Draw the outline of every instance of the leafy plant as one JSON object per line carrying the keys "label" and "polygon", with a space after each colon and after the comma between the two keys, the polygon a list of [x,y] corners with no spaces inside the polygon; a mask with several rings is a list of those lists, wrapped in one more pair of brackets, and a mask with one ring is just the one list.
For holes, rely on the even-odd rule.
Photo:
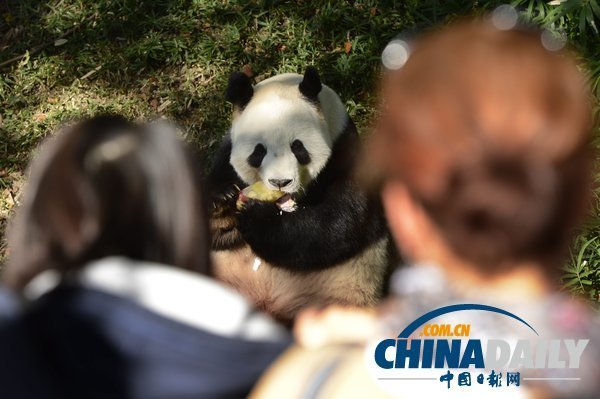
{"label": "leafy plant", "polygon": [[552,1],[530,0],[515,0],[512,4],[517,7],[522,7],[524,10],[523,14],[526,19],[540,26],[547,27],[566,29],[572,32],[578,30],[580,34],[584,34],[591,29],[594,33],[598,34],[597,21],[600,17],[600,3],[596,0],[558,0]]}
{"label": "leafy plant", "polygon": [[581,235],[577,240],[575,247],[571,252],[570,262],[563,268],[564,273],[562,278],[563,284],[563,289],[577,295],[584,296],[594,302],[598,302],[600,293],[600,241],[598,236],[587,238]]}

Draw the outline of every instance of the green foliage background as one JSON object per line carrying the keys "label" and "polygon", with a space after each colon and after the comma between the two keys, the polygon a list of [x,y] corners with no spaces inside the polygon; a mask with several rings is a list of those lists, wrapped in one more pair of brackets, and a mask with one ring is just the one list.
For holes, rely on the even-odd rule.
{"label": "green foliage background", "polygon": [[[102,111],[117,112],[139,120],[165,116],[178,122],[183,128],[187,140],[208,159],[228,127],[230,110],[222,95],[229,73],[245,66],[253,71],[257,80],[282,72],[302,72],[307,65],[317,65],[326,84],[339,92],[362,134],[367,133],[375,117],[376,85],[380,70],[380,55],[387,42],[399,34],[410,35],[464,15],[482,14],[506,2],[495,1],[415,0],[393,1],[341,1],[135,0],[4,0],[0,5],[0,236],[20,196],[26,166],[41,139],[65,122]],[[600,19],[600,6],[597,0],[542,1],[538,0],[516,0],[509,2],[518,8],[523,20],[564,33],[580,55],[591,80],[596,97],[600,98],[600,43],[597,25]],[[565,289],[599,303],[600,284],[600,207],[596,205],[592,217],[573,245],[572,257],[565,267],[563,281]],[[0,260],[6,256],[6,241],[0,242]]]}

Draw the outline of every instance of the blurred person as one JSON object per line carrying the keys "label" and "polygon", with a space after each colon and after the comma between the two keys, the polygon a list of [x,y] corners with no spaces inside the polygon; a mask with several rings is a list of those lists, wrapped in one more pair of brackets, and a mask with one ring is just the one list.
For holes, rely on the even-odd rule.
{"label": "blurred person", "polygon": [[43,147],[33,163],[25,195],[9,234],[10,258],[2,276],[5,286],[23,297],[22,310],[0,325],[0,396],[10,398],[244,398],[263,370],[287,345],[286,333],[265,316],[255,312],[245,299],[210,278],[206,205],[197,166],[171,126],[159,123],[144,125],[132,123],[119,116],[106,115],[85,120],[60,132]]}
{"label": "blurred person", "polygon": [[[284,389],[303,394],[289,397],[331,398],[420,397],[597,398],[600,391],[600,342],[598,316],[583,303],[559,293],[559,272],[575,233],[588,210],[591,188],[591,163],[590,134],[593,128],[589,88],[574,62],[565,51],[549,51],[543,44],[538,31],[498,28],[488,20],[460,22],[427,35],[410,44],[406,64],[386,74],[383,81],[381,118],[369,143],[365,163],[370,179],[377,177],[387,217],[397,245],[410,264],[396,272],[391,285],[392,298],[375,312],[340,307],[309,311],[298,317],[295,336],[303,346],[292,347],[269,371],[255,390],[252,398],[276,398]],[[410,374],[440,381],[397,381],[376,376],[398,376],[398,369],[382,370],[375,367],[374,346],[384,338],[395,339],[411,322],[433,310],[455,304],[482,304],[508,310],[534,326],[539,338],[589,338],[578,368],[527,368],[520,374],[535,380],[523,381],[516,391],[507,389],[504,375],[504,390],[474,391],[467,387],[454,387],[454,391],[441,384],[443,369],[408,369]],[[448,324],[472,319],[471,338],[484,340],[500,338],[514,344],[523,335],[523,325],[492,312],[462,312],[445,315]],[[420,339],[417,330],[408,337],[410,343]],[[568,359],[563,347],[559,355]]]}

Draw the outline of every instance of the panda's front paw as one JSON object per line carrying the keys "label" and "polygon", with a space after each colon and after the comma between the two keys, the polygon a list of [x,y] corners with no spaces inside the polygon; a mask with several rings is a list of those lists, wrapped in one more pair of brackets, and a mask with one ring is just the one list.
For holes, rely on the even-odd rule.
{"label": "panda's front paw", "polygon": [[247,197],[241,198],[241,195],[237,198],[236,207],[239,213],[244,213],[250,210],[256,210],[260,205],[264,203],[264,202],[251,198]]}
{"label": "panda's front paw", "polygon": [[279,213],[279,209],[275,203],[271,202],[255,200],[256,199],[246,199],[238,208],[240,215],[244,215],[248,218],[252,218],[256,222],[260,221],[264,221],[264,218],[270,218]]}
{"label": "panda's front paw", "polygon": [[213,194],[212,199],[213,203],[217,206],[222,206],[228,204],[234,204],[237,199],[241,189],[238,185],[233,185],[221,190],[217,193]]}
{"label": "panda's front paw", "polygon": [[242,207],[240,208],[237,216],[238,228],[244,237],[258,231],[262,231],[273,225],[277,224],[279,216],[281,212],[274,203],[254,200],[250,199],[244,203]]}

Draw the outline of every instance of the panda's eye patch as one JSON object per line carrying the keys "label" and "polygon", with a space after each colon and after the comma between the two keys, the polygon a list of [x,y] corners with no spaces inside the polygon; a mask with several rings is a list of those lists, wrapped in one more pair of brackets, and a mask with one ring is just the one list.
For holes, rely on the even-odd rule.
{"label": "panda's eye patch", "polygon": [[310,163],[311,159],[309,154],[307,150],[303,144],[300,140],[295,140],[291,145],[291,149],[298,161],[301,165],[305,165],[309,163]]}
{"label": "panda's eye patch", "polygon": [[265,155],[266,155],[267,151],[264,145],[260,144],[257,144],[254,149],[254,150],[250,156],[248,157],[247,161],[249,165],[255,168],[258,168],[261,164]]}

